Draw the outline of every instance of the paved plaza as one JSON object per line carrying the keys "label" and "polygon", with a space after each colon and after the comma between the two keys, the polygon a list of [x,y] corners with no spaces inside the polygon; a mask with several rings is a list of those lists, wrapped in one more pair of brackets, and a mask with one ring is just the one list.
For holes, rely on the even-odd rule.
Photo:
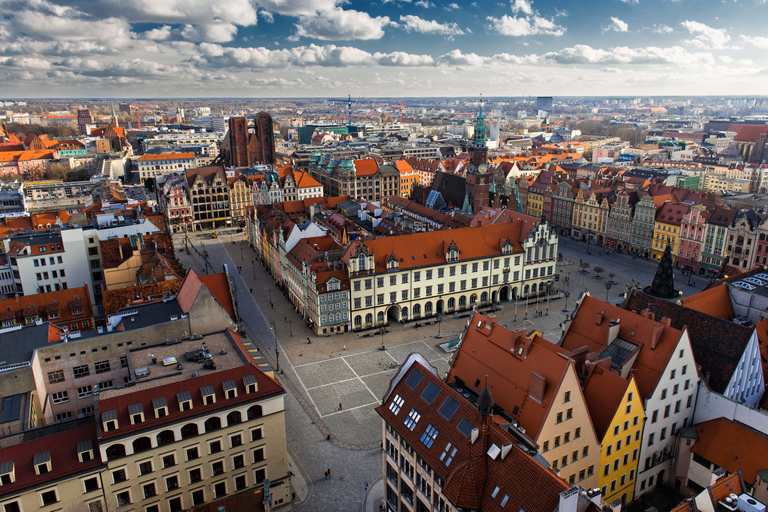
{"label": "paved plaza", "polygon": [[[306,495],[301,500],[312,500],[312,510],[356,510],[348,501],[332,497],[342,490],[359,500],[359,506],[378,508],[378,495],[365,500],[364,483],[369,482],[369,491],[381,476],[381,455],[382,423],[375,410],[401,363],[413,352],[420,352],[443,376],[447,371],[450,354],[439,346],[462,333],[468,321],[468,312],[457,318],[446,316],[439,325],[392,324],[385,335],[348,332],[341,335],[316,336],[277,287],[265,267],[257,262],[255,252],[247,245],[242,234],[224,235],[212,240],[208,235],[191,237],[190,252],[180,251],[179,258],[183,264],[205,274],[206,265],[202,255],[208,253],[209,271],[220,272],[225,262],[236,279],[238,307],[248,334],[248,352],[265,371],[280,368],[279,377],[287,391],[287,435],[298,473],[306,476]],[[504,327],[516,330],[539,331],[548,341],[557,342],[561,335],[563,322],[572,311],[580,294],[587,290],[595,297],[615,303],[620,302],[627,286],[636,283],[645,286],[651,283],[658,263],[620,254],[606,254],[582,243],[567,240],[559,246],[564,260],[556,267],[561,279],[555,282],[556,292],[549,300],[504,302],[493,312]],[[331,462],[343,467],[351,465],[360,469],[346,473],[336,482],[324,481],[322,473]],[[688,279],[676,274],[677,286],[686,296],[699,291],[707,284],[703,278],[691,277],[692,287],[686,284]],[[184,238],[176,235],[175,247],[184,248]],[[588,271],[581,273],[580,262],[589,262]],[[598,279],[594,270],[595,266],[603,268]]]}

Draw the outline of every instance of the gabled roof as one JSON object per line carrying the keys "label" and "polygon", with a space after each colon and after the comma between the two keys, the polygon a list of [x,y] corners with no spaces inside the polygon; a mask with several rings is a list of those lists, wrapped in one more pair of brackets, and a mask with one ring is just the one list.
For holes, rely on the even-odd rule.
{"label": "gabled roof", "polygon": [[211,293],[216,300],[235,322],[236,317],[226,273],[220,272],[220,273],[204,275],[198,277],[202,283]]}
{"label": "gabled roof", "polygon": [[671,319],[671,326],[681,330],[688,326],[696,327],[688,331],[695,360],[700,367],[703,376],[709,375],[708,386],[717,393],[724,393],[735,372],[752,335],[753,330],[731,321],[714,316],[633,290],[624,307],[629,310],[638,311],[647,309],[654,313],[656,318],[667,317]]}
{"label": "gabled roof", "polygon": [[[618,338],[638,347],[639,351],[632,367],[642,399],[652,396],[660,378],[674,352],[683,333],[660,322],[602,301],[585,294],[560,344],[566,350],[571,351],[587,347],[588,352],[602,353],[614,340],[608,339],[612,320],[620,320]],[[659,337],[655,349],[651,350],[654,330]]]}
{"label": "gabled roof", "polygon": [[656,221],[666,224],[678,226],[680,225],[684,216],[688,213],[690,206],[686,204],[674,203],[666,203],[657,210]]}
{"label": "gabled roof", "polygon": [[735,473],[740,469],[745,482],[751,486],[755,484],[757,471],[768,469],[768,460],[765,456],[768,452],[768,437],[761,433],[737,422],[722,417],[695,425],[698,439],[692,448],[692,452],[698,455],[731,473]]}
{"label": "gabled roof", "polygon": [[359,177],[362,176],[371,176],[376,174],[379,172],[379,168],[378,164],[375,159],[365,159],[361,160],[354,160],[355,171],[355,175]]}
{"label": "gabled roof", "polygon": [[[419,455],[444,482],[443,492],[454,507],[481,510],[499,510],[507,512],[552,512],[558,510],[559,494],[570,487],[516,445],[517,440],[501,426],[492,421],[491,417],[481,415],[477,408],[437,377],[436,372],[419,354],[411,354],[393,379],[381,405],[375,409]],[[421,439],[430,424],[437,432],[429,447]],[[410,430],[404,423],[413,409],[421,417]],[[502,452],[492,458],[487,452],[494,446]],[[471,431],[476,428],[478,432],[477,440],[473,444],[470,439]],[[500,489],[492,498],[491,494],[497,485]],[[499,506],[506,495],[507,499],[504,507]]]}
{"label": "gabled roof", "polygon": [[602,440],[609,429],[619,407],[623,405],[622,401],[630,384],[630,379],[625,379],[618,375],[599,366],[592,366],[593,370],[583,386],[583,392],[586,404],[595,429],[598,441]]}
{"label": "gabled roof", "polygon": [[723,500],[731,494],[741,495],[744,491],[741,480],[742,476],[739,471],[737,471],[729,475],[721,477],[718,481],[709,487],[713,504],[716,510],[717,508],[717,503]]}
{"label": "gabled roof", "polygon": [[323,186],[315,179],[309,173],[300,171],[294,171],[294,178],[297,188],[311,188]]}
{"label": "gabled roof", "polygon": [[[498,406],[513,417],[532,439],[536,439],[542,428],[551,404],[571,364],[569,359],[558,354],[565,350],[538,336],[528,337],[525,331],[511,331],[496,322],[496,318],[474,313],[457,352],[453,355],[446,382],[456,384],[457,377],[478,394],[486,384],[492,393]],[[545,380],[544,394],[541,400],[532,398],[531,385],[534,372]],[[524,350],[523,357],[516,355],[520,348]]]}
{"label": "gabled roof", "polygon": [[732,306],[732,302],[726,283],[722,283],[680,300],[685,307],[696,310],[700,312],[730,321],[736,316]]}

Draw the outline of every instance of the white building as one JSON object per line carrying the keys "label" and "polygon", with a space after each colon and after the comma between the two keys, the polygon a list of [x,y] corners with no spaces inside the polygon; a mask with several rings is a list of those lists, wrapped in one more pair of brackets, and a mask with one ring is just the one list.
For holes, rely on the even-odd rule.
{"label": "white building", "polygon": [[177,172],[183,172],[191,168],[195,168],[197,164],[194,153],[167,153],[169,154],[151,155],[144,155],[136,161],[138,173],[142,181],[148,178],[153,178],[160,175],[171,174]]}

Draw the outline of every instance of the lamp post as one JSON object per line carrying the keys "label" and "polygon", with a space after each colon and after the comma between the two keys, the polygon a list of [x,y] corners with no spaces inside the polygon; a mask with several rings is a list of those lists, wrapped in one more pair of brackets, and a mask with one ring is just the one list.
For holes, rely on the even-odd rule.
{"label": "lamp post", "polygon": [[567,313],[569,311],[568,308],[568,299],[570,295],[570,293],[567,289],[564,293],[566,300],[564,309],[562,311]]}
{"label": "lamp post", "polygon": [[436,320],[438,324],[438,333],[437,338],[441,338],[441,329],[442,315],[438,314]]}
{"label": "lamp post", "polygon": [[272,309],[273,307],[273,305],[271,297],[271,288],[266,288],[269,294],[269,302]]}
{"label": "lamp post", "polygon": [[385,350],[384,339],[384,335],[386,331],[385,327],[383,324],[379,329],[379,333],[381,336],[381,343],[380,350],[384,351]]}
{"label": "lamp post", "polygon": [[256,279],[255,268],[255,260],[253,260],[252,265],[253,273],[253,277],[254,281]]}
{"label": "lamp post", "polygon": [[611,284],[610,283],[606,283],[606,302],[610,301],[609,300],[609,292],[611,288]]}
{"label": "lamp post", "polygon": [[517,322],[517,312],[519,301],[519,294],[516,294],[515,299],[515,313],[514,322]]}
{"label": "lamp post", "polygon": [[241,261],[244,261],[243,248],[241,245]]}
{"label": "lamp post", "polygon": [[552,287],[552,283],[550,282],[548,283],[547,284],[546,290],[547,296],[547,300],[546,311],[545,315],[549,316],[548,315],[549,305],[549,301]]}
{"label": "lamp post", "polygon": [[292,337],[292,320],[289,320],[289,329],[290,337]]}

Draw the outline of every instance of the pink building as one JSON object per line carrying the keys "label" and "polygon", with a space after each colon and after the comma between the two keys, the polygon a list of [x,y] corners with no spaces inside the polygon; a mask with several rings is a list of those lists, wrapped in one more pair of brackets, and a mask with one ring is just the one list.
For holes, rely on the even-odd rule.
{"label": "pink building", "polygon": [[704,210],[704,206],[700,205],[693,205],[683,217],[681,224],[681,228],[678,246],[678,253],[675,258],[680,267],[697,273],[701,262],[701,249],[705,239],[706,229],[706,220],[702,214]]}

